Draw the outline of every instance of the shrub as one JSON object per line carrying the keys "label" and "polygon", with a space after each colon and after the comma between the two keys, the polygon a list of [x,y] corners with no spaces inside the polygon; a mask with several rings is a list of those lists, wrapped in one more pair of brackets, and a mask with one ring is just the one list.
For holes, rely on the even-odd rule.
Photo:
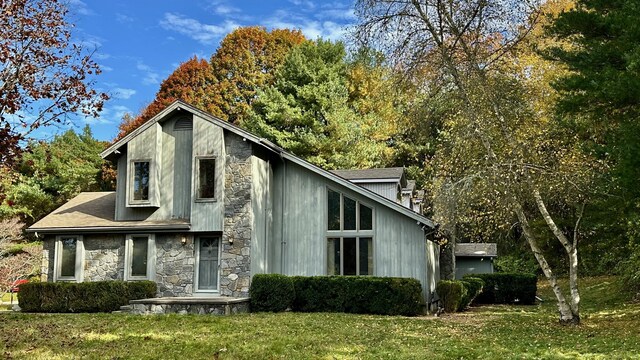
{"label": "shrub", "polygon": [[120,306],[127,305],[130,300],[155,297],[157,289],[156,283],[151,281],[137,281],[133,282],[115,281],[100,281],[96,282],[74,283],[61,282],[53,283],[46,282],[21,284],[18,296],[20,308],[26,312],[72,313],[85,312],[108,312],[119,310]]}
{"label": "shrub", "polygon": [[475,277],[465,277],[462,281],[463,286],[465,287],[466,291],[458,307],[458,311],[462,311],[468,307],[482,291],[484,286],[484,282],[482,279]]}
{"label": "shrub", "polygon": [[295,295],[294,285],[292,279],[284,275],[276,274],[257,274],[253,277],[250,289],[250,304],[252,311],[256,311],[279,312],[291,308]]}
{"label": "shrub", "polygon": [[503,273],[524,273],[537,274],[542,273],[538,263],[535,258],[527,253],[526,255],[522,255],[518,256],[514,255],[506,255],[495,258],[493,264],[496,272]]}
{"label": "shrub", "polygon": [[420,282],[411,278],[375,277],[363,276],[319,276],[307,277],[297,276],[292,278],[295,289],[295,298],[293,302],[293,310],[304,312],[338,312],[372,314],[414,316],[424,313],[426,305],[424,299]]}
{"label": "shrub", "polygon": [[640,298],[640,247],[635,247],[632,251],[630,256],[620,264],[620,270],[619,281],[623,291],[628,292],[636,298]]}
{"label": "shrub", "polygon": [[438,282],[436,287],[436,291],[440,298],[443,305],[444,311],[451,313],[458,311],[467,292],[467,290],[462,282],[463,281],[451,280],[442,280]]}
{"label": "shrub", "polygon": [[530,304],[534,304],[537,290],[537,278],[534,274],[518,273],[494,273],[492,274],[476,274],[465,276],[465,278],[474,277],[482,279],[485,284],[482,292],[476,299],[476,303],[495,304],[508,304],[513,303]]}

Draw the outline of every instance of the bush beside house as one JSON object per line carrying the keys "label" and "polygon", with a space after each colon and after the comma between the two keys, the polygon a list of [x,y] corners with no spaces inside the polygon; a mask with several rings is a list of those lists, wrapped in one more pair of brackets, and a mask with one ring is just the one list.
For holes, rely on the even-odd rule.
{"label": "bush beside house", "polygon": [[128,304],[130,300],[155,297],[157,289],[156,283],[151,281],[137,281],[133,282],[115,281],[98,281],[96,282],[73,283],[59,282],[53,283],[41,282],[21,284],[18,297],[19,305],[24,312],[70,313],[91,312],[109,312],[119,310],[121,306]]}
{"label": "bush beside house", "polygon": [[473,277],[479,278],[483,280],[485,284],[483,291],[476,299],[476,303],[489,304],[508,304],[515,303],[531,305],[535,303],[535,298],[537,290],[537,279],[536,275],[523,273],[494,273],[492,274],[473,274]]}
{"label": "bush beside house", "polygon": [[[302,312],[337,312],[371,314],[415,316],[424,313],[426,305],[422,295],[421,283],[417,279],[384,277],[344,276],[315,276],[307,277],[301,276],[287,277],[280,274],[277,278],[272,275],[255,275],[250,290],[252,311],[281,311],[287,308]],[[284,296],[283,290],[291,287],[285,279],[289,279],[293,285],[293,290],[286,290],[293,296]],[[274,294],[270,299],[267,294]]]}

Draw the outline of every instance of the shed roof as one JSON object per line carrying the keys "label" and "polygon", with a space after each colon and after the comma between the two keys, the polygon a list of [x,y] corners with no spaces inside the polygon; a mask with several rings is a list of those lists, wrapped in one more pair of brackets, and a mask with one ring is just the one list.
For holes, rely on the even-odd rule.
{"label": "shed roof", "polygon": [[191,227],[187,220],[177,219],[158,221],[114,221],[116,196],[115,192],[83,192],[65,204],[31,226],[28,231],[32,232],[51,233],[81,230],[85,232],[116,231],[120,230],[124,231],[169,230],[187,230]]}
{"label": "shed roof", "polygon": [[455,256],[464,257],[497,257],[497,243],[457,243],[455,246]]}
{"label": "shed roof", "polygon": [[394,180],[400,181],[404,174],[404,168],[400,167],[394,167],[392,168],[385,168],[363,169],[335,170],[331,170],[331,172],[339,176],[348,180],[371,180],[375,179]]}

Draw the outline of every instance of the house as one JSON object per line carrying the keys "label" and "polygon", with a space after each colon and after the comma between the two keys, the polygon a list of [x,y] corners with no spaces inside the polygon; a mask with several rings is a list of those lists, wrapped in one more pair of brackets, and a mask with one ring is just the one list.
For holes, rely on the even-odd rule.
{"label": "house", "polygon": [[290,275],[365,275],[411,277],[421,281],[425,297],[433,291],[439,276],[439,247],[426,237],[435,225],[431,220],[398,203],[395,199],[379,195],[346,179],[343,174],[330,172],[309,163],[254,135],[178,100],[131,133],[105,150],[101,156],[112,161],[118,168],[116,192],[82,193],[29,228],[43,239],[44,255],[43,275],[46,281],[152,280],[158,284],[158,297],[247,296],[252,275],[260,273],[280,273]]}
{"label": "house", "polygon": [[457,243],[455,246],[456,279],[460,279],[467,274],[494,273],[493,261],[497,256],[497,243]]}

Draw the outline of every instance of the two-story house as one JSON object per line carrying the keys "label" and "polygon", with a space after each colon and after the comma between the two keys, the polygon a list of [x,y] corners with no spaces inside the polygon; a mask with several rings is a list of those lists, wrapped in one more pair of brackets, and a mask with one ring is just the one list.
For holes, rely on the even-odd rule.
{"label": "two-story house", "polygon": [[118,171],[116,192],[82,193],[29,228],[44,240],[43,274],[47,281],[150,280],[157,282],[160,296],[247,296],[252,275],[259,273],[280,273],[290,275],[367,275],[412,277],[422,281],[425,297],[433,291],[438,277],[439,247],[427,238],[434,225],[430,220],[399,203],[361,187],[340,176],[313,165],[252,134],[182,102],[178,101],[103,152],[102,157],[116,163]]}

